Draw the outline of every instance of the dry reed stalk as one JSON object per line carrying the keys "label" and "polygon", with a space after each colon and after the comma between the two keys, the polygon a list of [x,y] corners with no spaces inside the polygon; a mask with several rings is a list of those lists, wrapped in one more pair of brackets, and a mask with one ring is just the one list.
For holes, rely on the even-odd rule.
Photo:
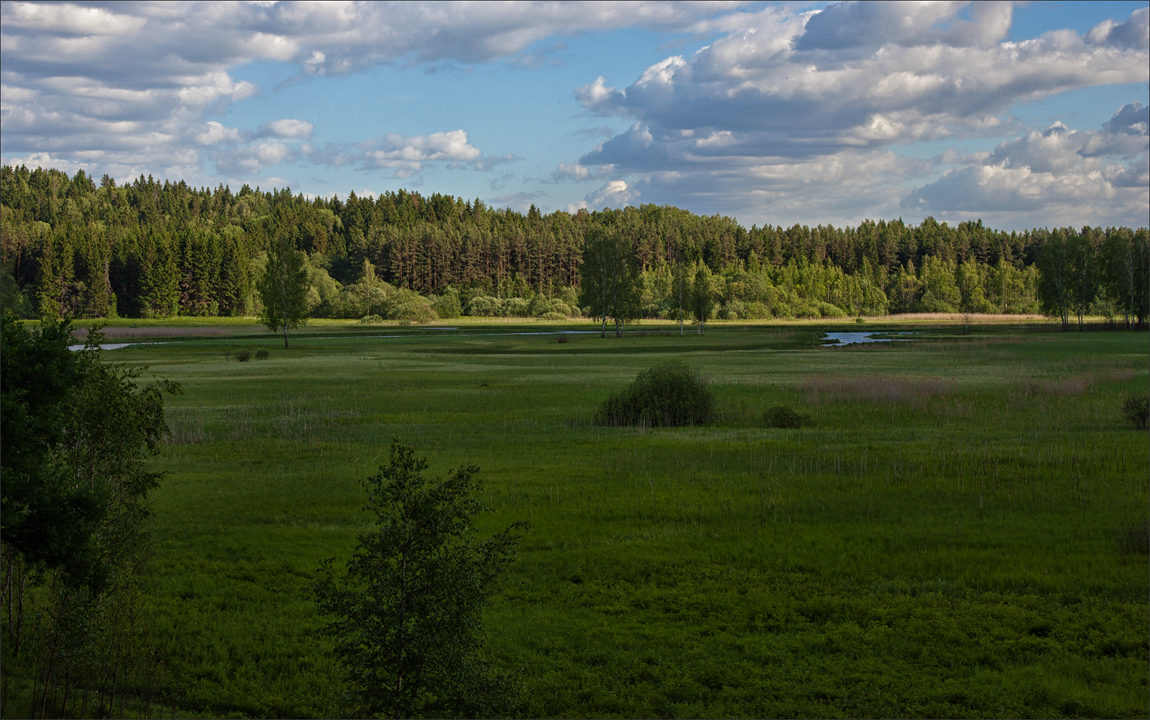
{"label": "dry reed stalk", "polygon": [[1080,395],[1088,389],[1094,382],[1094,377],[1087,375],[1042,380],[1029,380],[1024,383],[1024,393],[1028,395],[1046,395],[1063,397]]}
{"label": "dry reed stalk", "polygon": [[[101,331],[107,339],[124,338],[217,336],[246,332],[251,332],[252,328],[188,327],[106,327]],[[77,340],[84,340],[89,334],[89,328],[75,328],[72,334]]]}
{"label": "dry reed stalk", "polygon": [[1117,382],[1124,383],[1133,380],[1136,376],[1136,371],[1129,369],[1122,369],[1111,372],[1109,378],[1111,382]]}
{"label": "dry reed stalk", "polygon": [[819,377],[805,379],[802,386],[807,390],[809,403],[818,405],[824,402],[867,402],[891,404],[903,404],[918,408],[923,407],[929,398],[936,395],[944,395],[951,392],[951,383],[939,378],[900,378],[876,376],[842,377]]}

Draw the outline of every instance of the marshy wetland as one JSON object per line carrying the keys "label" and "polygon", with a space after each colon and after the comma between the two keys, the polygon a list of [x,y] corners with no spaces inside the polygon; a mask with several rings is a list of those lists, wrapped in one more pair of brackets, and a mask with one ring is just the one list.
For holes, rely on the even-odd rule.
{"label": "marshy wetland", "polygon": [[[484,619],[490,659],[521,681],[520,715],[537,717],[900,716],[963,717],[1146,717],[1148,705],[1147,435],[1122,416],[1123,398],[1148,388],[1145,332],[1057,333],[1055,326],[914,326],[914,341],[823,347],[825,333],[853,329],[833,325],[717,326],[701,337],[646,322],[619,339],[575,332],[533,335],[541,326],[463,327],[449,334],[411,328],[313,327],[293,338],[290,351],[254,330],[200,337],[148,338],[104,356],[180,383],[184,393],[166,401],[171,434],[154,462],[169,475],[152,495],[154,549],[144,587],[145,605],[164,664],[149,712],[181,716],[335,716],[341,714],[341,689],[310,591],[323,559],[346,559],[366,524],[360,480],[385,463],[393,435],[428,457],[435,475],[467,463],[480,466],[488,532],[525,519],[532,526]],[[715,394],[717,419],[705,428],[604,427],[595,421],[598,405],[644,370],[669,360],[683,361],[707,379]],[[768,429],[763,412],[775,406],[793,407],[805,418],[798,429]],[[267,348],[267,359],[237,362],[238,350]],[[9,699],[29,679],[5,670]]]}

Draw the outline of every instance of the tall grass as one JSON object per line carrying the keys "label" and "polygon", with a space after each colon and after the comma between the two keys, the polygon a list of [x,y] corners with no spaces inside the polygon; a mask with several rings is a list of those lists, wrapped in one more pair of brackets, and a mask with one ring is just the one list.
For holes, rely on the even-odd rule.
{"label": "tall grass", "polygon": [[[322,558],[349,554],[365,524],[358,481],[386,460],[386,441],[394,434],[430,456],[434,473],[466,462],[481,466],[491,515],[481,533],[523,518],[533,523],[501,595],[485,617],[494,663],[516,668],[526,684],[526,715],[1146,716],[1148,568],[1136,533],[1145,514],[1150,449],[1121,413],[1123,396],[1147,384],[1147,351],[1137,337],[996,331],[1005,343],[954,343],[946,328],[920,342],[872,348],[816,348],[823,327],[714,330],[701,338],[651,335],[607,341],[571,333],[564,345],[550,337],[304,338],[263,363],[226,363],[218,340],[120,350],[117,359],[151,364],[186,388],[168,410],[173,435],[159,462],[172,473],[154,499],[157,552],[146,591],[171,672],[162,690],[180,714],[334,716],[340,712],[335,673],[306,591]],[[712,380],[718,420],[707,427],[605,427],[594,422],[599,405],[647,368],[679,358]],[[786,430],[763,427],[763,412],[783,404],[810,416],[810,426]],[[1091,378],[1080,390],[1059,393],[1065,378]],[[1014,358],[993,358],[1005,346]]]}

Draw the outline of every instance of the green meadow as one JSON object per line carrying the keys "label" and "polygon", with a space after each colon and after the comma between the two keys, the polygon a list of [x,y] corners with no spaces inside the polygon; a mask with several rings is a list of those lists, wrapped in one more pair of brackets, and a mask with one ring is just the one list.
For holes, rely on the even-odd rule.
{"label": "green meadow", "polygon": [[[484,619],[490,656],[522,683],[520,714],[533,717],[1147,717],[1150,578],[1146,554],[1148,439],[1122,415],[1122,399],[1149,386],[1147,335],[1131,332],[1060,333],[1049,325],[888,325],[717,325],[703,337],[649,322],[603,340],[587,324],[564,326],[503,324],[447,328],[315,326],[294,337],[290,351],[275,337],[239,326],[205,337],[192,328],[104,354],[182,384],[183,394],[167,400],[171,436],[155,463],[169,474],[152,497],[152,553],[144,603],[163,653],[161,689],[149,712],[179,716],[338,716],[342,711],[338,674],[309,591],[324,558],[346,559],[366,525],[360,481],[385,462],[393,435],[428,457],[436,476],[462,464],[480,465],[488,513],[480,523],[491,533],[521,518],[532,526]],[[682,360],[705,375],[716,392],[719,420],[709,427],[657,429],[598,427],[596,407],[641,371],[672,358]],[[882,344],[823,347],[823,332],[885,329],[916,332]],[[776,405],[790,405],[808,418],[801,429],[768,429],[762,413]],[[243,348],[270,350],[267,360],[236,362]]]}

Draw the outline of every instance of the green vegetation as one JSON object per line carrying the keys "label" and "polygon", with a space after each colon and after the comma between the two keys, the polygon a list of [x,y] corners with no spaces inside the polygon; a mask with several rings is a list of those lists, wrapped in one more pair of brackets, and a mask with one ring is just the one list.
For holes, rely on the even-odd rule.
{"label": "green vegetation", "polygon": [[626,389],[604,401],[599,410],[599,422],[606,425],[652,427],[677,427],[710,424],[715,417],[715,400],[712,391],[698,374],[682,362],[671,361],[640,373]]}
{"label": "green vegetation", "polygon": [[392,439],[389,464],[363,483],[368,495],[367,510],[376,516],[376,529],[361,535],[344,577],[336,578],[329,560],[315,589],[321,611],[334,617],[328,627],[354,700],[352,711],[358,717],[488,717],[509,712],[512,700],[507,679],[490,677],[479,656],[483,645],[479,627],[481,610],[496,589],[496,581],[513,558],[519,538],[512,531],[525,528],[523,522],[482,541],[474,539],[474,517],[484,509],[475,495],[481,490],[475,465],[460,467],[447,478],[430,484],[422,473],[429,466],[425,458],[416,458],[412,449]]}
{"label": "green vegetation", "polygon": [[797,429],[801,427],[806,419],[804,415],[790,406],[782,405],[778,405],[768,409],[763,415],[764,423],[768,428],[781,429]]}
{"label": "green vegetation", "polygon": [[92,714],[104,718],[123,708],[129,691],[146,704],[160,678],[151,617],[142,598],[140,569],[148,553],[148,494],[157,488],[163,476],[147,463],[166,431],[162,392],[179,392],[179,386],[168,382],[140,383],[140,373],[100,362],[100,332],[89,333],[87,345],[79,352],[69,352],[70,328],[64,321],[29,332],[5,312],[2,331],[3,399],[3,541],[0,583],[3,611],[3,659],[7,689],[9,666],[18,663],[26,670],[23,708],[13,712],[4,698],[4,713],[38,717]]}
{"label": "green vegetation", "polygon": [[1150,421],[1150,397],[1144,392],[1137,392],[1127,397],[1123,405],[1123,412],[1128,420],[1141,429],[1146,429]]}
{"label": "green vegetation", "polygon": [[[71,177],[61,171],[4,166],[0,172],[0,303],[25,317],[224,317],[261,315],[281,330],[287,318],[378,318],[412,325],[464,316],[565,319],[593,315],[620,328],[633,318],[695,319],[700,334],[708,321],[878,316],[896,313],[961,313],[970,315],[1044,313],[1069,326],[1070,318],[1101,317],[1111,326],[1144,327],[1150,308],[1150,232],[1145,228],[1068,228],[1005,232],[967,221],[952,227],[928,217],[920,225],[868,220],[855,227],[743,227],[729,217],[703,217],[675,207],[644,206],[587,213],[494,210],[480,201],[400,191],[367,198],[309,200],[286,189],[272,193],[249,187],[202,189],[144,178],[120,187],[107,175],[98,185],[81,170]],[[279,279],[283,258],[294,262],[291,287],[305,291],[271,307],[262,299],[269,269]]]}
{"label": "green vegetation", "polygon": [[273,332],[283,332],[284,348],[288,348],[288,332],[307,322],[307,299],[310,288],[305,255],[296,249],[288,240],[282,238],[272,243],[256,288],[261,301],[260,322]]}
{"label": "green vegetation", "polygon": [[[677,324],[648,324],[621,339],[600,339],[590,323],[554,327],[565,336],[497,334],[538,331],[540,325],[378,330],[356,324],[310,326],[264,363],[228,363],[228,353],[260,343],[254,330],[227,325],[229,333],[105,352],[105,360],[148,365],[186,389],[166,406],[172,433],[155,469],[171,472],[152,497],[154,554],[140,588],[164,670],[154,690],[131,678],[127,714],[328,717],[352,712],[332,680],[340,675],[311,590],[325,558],[351,559],[358,537],[378,527],[363,508],[362,480],[387,460],[387,438],[395,436],[429,458],[432,476],[460,466],[482,466],[481,502],[494,512],[476,516],[477,533],[486,537],[523,518],[532,526],[483,617],[490,671],[521,678],[524,716],[915,716],[1146,717],[1148,706],[1147,442],[1123,414],[1123,399],[1148,385],[1145,335],[1119,332],[1061,333],[1053,326],[919,326],[912,342],[821,348],[821,332],[857,328],[851,317],[840,325],[713,326],[705,336],[679,336]],[[681,361],[708,379],[715,398],[715,422],[690,428],[606,427],[596,421],[600,406],[640,374],[668,361]],[[4,636],[3,713],[28,716],[36,672],[28,657],[12,658]],[[808,426],[784,430],[763,427],[764,411],[786,405],[812,418]],[[48,607],[44,586],[28,586],[28,607]]]}

